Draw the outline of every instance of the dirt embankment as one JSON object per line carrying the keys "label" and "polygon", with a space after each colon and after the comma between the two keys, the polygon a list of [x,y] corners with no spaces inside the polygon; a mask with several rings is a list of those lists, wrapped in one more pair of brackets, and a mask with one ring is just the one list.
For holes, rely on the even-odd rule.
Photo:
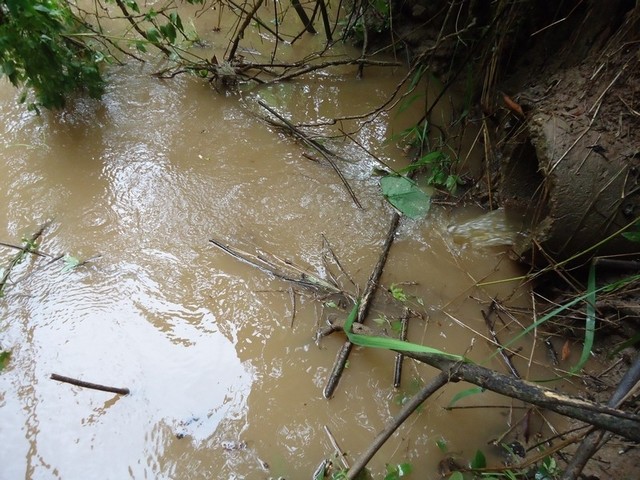
{"label": "dirt embankment", "polygon": [[[562,261],[581,252],[616,253],[638,251],[636,245],[619,235],[620,230],[627,228],[640,216],[640,75],[638,45],[640,38],[640,8],[630,1],[536,2],[430,2],[411,0],[398,9],[402,25],[397,34],[413,52],[430,52],[426,57],[434,68],[447,80],[472,68],[478,81],[476,88],[483,111],[494,128],[495,166],[500,172],[498,190],[507,212],[522,224],[523,233],[513,250],[525,260],[533,263]],[[504,93],[522,108],[522,114],[504,99]]]}

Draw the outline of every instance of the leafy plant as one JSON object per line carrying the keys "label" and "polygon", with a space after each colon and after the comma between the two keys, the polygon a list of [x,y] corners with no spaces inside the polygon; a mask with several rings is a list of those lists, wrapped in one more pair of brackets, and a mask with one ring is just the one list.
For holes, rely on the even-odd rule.
{"label": "leafy plant", "polygon": [[401,173],[408,172],[423,168],[427,168],[428,172],[427,183],[437,187],[445,187],[451,194],[455,193],[458,184],[460,180],[458,175],[451,173],[454,162],[449,155],[439,150],[435,150],[428,153],[407,167],[400,171]]}
{"label": "leafy plant", "polygon": [[403,463],[401,464],[391,465],[387,464],[386,467],[387,472],[383,480],[398,480],[408,475],[412,472],[412,468],[411,464],[407,463]]}
{"label": "leafy plant", "polygon": [[[66,97],[73,92],[84,91],[93,97],[98,97],[103,93],[104,85],[99,66],[106,58],[83,41],[79,35],[84,31],[82,23],[75,17],[65,0],[0,0],[0,76],[6,76],[14,86],[30,88],[35,92],[36,102],[28,106],[33,109],[42,106],[48,108],[59,108],[64,106]],[[26,90],[21,97],[21,103],[27,100]]]}
{"label": "leafy plant", "polygon": [[9,351],[0,351],[0,372],[5,369],[10,360],[11,356],[11,352]]}

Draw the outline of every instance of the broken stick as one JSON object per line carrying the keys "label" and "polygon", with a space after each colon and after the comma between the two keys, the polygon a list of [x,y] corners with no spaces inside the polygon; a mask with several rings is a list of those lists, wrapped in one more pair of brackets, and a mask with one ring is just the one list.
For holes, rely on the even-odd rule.
{"label": "broken stick", "polygon": [[[374,268],[370,276],[360,303],[355,323],[364,323],[370,305],[378,286],[380,277],[382,273],[389,252],[397,231],[400,221],[400,215],[396,212],[394,212],[382,250],[377,263]],[[340,380],[353,345],[350,341],[346,341],[341,348],[334,363],[334,366],[328,380],[323,393],[325,398],[331,398]]]}
{"label": "broken stick", "polygon": [[123,395],[128,395],[131,391],[127,388],[121,388],[108,386],[87,382],[69,377],[59,375],[54,373],[50,378],[54,380],[78,386],[95,390],[103,391]]}

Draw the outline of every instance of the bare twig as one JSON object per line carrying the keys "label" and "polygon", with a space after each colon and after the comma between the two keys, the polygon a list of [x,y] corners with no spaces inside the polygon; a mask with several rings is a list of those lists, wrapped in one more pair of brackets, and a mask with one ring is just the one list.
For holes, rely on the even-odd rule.
{"label": "bare twig", "polygon": [[51,222],[45,222],[31,237],[29,240],[25,241],[24,246],[18,248],[19,252],[17,252],[6,267],[2,276],[0,279],[0,296],[5,288],[13,269],[19,264],[21,263],[27,253],[33,253],[42,257],[42,254],[36,253],[35,246],[36,242],[42,235]]}
{"label": "bare twig", "polygon": [[[394,212],[382,250],[377,262],[370,276],[361,299],[356,320],[357,323],[364,323],[371,302],[377,289],[384,266],[400,222],[400,215],[396,212]],[[332,370],[324,390],[324,394],[325,398],[331,398],[338,384],[344,370],[348,357],[353,346],[351,342],[347,341],[342,346],[337,356]]]}
{"label": "bare twig", "polygon": [[[401,384],[402,372],[402,368],[404,357],[403,353],[397,353],[395,360],[394,373],[394,377],[393,384],[395,389],[399,388]],[[408,327],[409,309],[405,308],[401,321],[401,325],[400,340],[404,341],[407,339]]]}
{"label": "bare twig", "polygon": [[303,24],[305,29],[308,33],[315,34],[317,33],[310,20],[306,12],[298,0],[291,0],[291,3]]}
{"label": "bare twig", "polygon": [[404,405],[399,413],[387,427],[378,434],[368,449],[360,455],[347,475],[347,479],[355,479],[386,441],[397,429],[421,404],[450,380],[449,374],[443,371],[439,374],[417,394]]}
{"label": "bare twig", "polygon": [[345,469],[349,469],[350,467],[344,452],[340,447],[337,441],[329,429],[325,424],[324,429],[335,451],[337,456],[341,461]]}
{"label": "bare twig", "polygon": [[128,395],[131,391],[127,388],[123,388],[107,386],[104,385],[87,382],[69,377],[59,375],[54,373],[50,378],[57,381],[71,384],[77,386],[85,388],[119,394],[122,395]]}
{"label": "bare twig", "polygon": [[338,158],[335,154],[317,142],[306,135],[297,128],[289,121],[261,100],[257,103],[283,122],[287,129],[305,144],[310,147],[316,150],[327,160],[342,182],[357,207],[361,209],[363,208],[355,194],[355,193],[334,161],[333,157]]}
{"label": "bare twig", "polygon": [[[264,0],[258,0],[251,11],[247,14],[244,20],[237,33],[226,60],[230,61],[234,58],[240,41],[244,34],[244,32],[249,25],[254,16],[257,12],[260,7],[264,2]],[[121,2],[121,0],[116,0],[117,2]]]}

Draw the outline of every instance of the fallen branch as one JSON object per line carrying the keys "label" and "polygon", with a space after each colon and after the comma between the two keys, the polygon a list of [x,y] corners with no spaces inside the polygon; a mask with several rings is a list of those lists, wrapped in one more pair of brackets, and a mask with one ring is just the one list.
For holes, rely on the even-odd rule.
{"label": "fallen branch", "polygon": [[[396,212],[394,212],[382,250],[377,262],[369,278],[363,295],[360,301],[357,316],[355,321],[362,324],[366,318],[370,304],[378,287],[379,281],[381,275],[400,222],[400,215]],[[343,345],[338,353],[332,370],[323,393],[326,398],[331,398],[338,384],[343,372],[351,350],[353,345],[348,339]]]}
{"label": "fallen branch", "polygon": [[87,382],[69,377],[59,375],[54,373],[50,378],[57,381],[71,384],[77,386],[85,388],[119,394],[122,395],[128,395],[131,391],[127,388],[121,388],[108,386]]}
{"label": "fallen branch", "polygon": [[[402,369],[404,358],[404,354],[400,353],[397,353],[395,359],[394,372],[394,376],[393,385],[395,389],[400,388],[401,384],[402,374]],[[401,320],[401,325],[400,340],[405,341],[407,340],[409,310],[405,308],[405,311]]]}
{"label": "fallen branch", "polygon": [[440,355],[426,353],[404,352],[405,355],[455,376],[459,380],[474,384],[488,390],[580,420],[595,426],[615,433],[634,441],[640,441],[640,416],[576,397],[572,397],[538,385],[530,382],[499,373],[476,364],[455,362]]}
{"label": "fallen branch", "polygon": [[226,253],[239,260],[263,271],[269,273],[275,277],[288,282],[294,283],[302,287],[316,291],[323,290],[327,293],[339,294],[349,296],[349,295],[337,286],[307,272],[287,261],[280,261],[285,265],[288,270],[294,270],[300,275],[296,278],[295,273],[284,271],[271,262],[262,257],[245,252],[239,250],[224,244],[218,240],[210,239],[209,242],[218,247]]}
{"label": "fallen branch", "polygon": [[340,179],[354,202],[358,208],[362,209],[362,206],[348,182],[334,161],[333,157],[338,158],[338,156],[316,141],[310,138],[293,125],[293,124],[261,100],[257,103],[273,115],[277,117],[291,133],[302,141],[303,143],[319,152],[329,163]]}
{"label": "fallen branch", "polygon": [[[574,480],[578,478],[587,462],[600,447],[609,440],[612,436],[610,432],[606,433],[602,430],[592,430],[583,439],[574,457],[563,473],[562,480]],[[616,390],[609,401],[607,406],[614,407],[618,407],[627,398],[634,388],[638,388],[640,380],[640,354],[635,357],[634,362],[620,382]]]}
{"label": "fallen branch", "polygon": [[357,459],[352,467],[347,474],[347,479],[351,480],[356,478],[386,441],[413,412],[427,399],[434,393],[446,384],[450,379],[448,372],[442,371],[427,385],[404,405],[399,413],[388,426],[378,434],[368,449]]}

